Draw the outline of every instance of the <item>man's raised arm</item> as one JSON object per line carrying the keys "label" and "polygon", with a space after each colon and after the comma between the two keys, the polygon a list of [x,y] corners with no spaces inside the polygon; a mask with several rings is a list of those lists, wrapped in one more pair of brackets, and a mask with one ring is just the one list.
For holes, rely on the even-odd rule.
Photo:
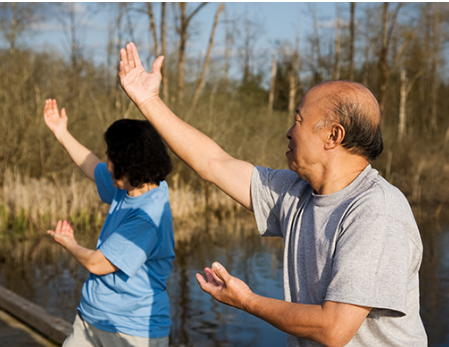
{"label": "man's raised arm", "polygon": [[233,158],[228,154],[210,138],[177,117],[164,103],[159,97],[159,88],[161,81],[161,68],[164,57],[158,57],[153,64],[151,73],[146,72],[141,63],[136,47],[134,43],[130,43],[120,51],[120,62],[118,75],[124,90],[142,113],[152,124],[175,154],[188,165],[202,178],[213,183],[235,200],[248,209],[252,211],[250,188],[253,165],[249,163]]}

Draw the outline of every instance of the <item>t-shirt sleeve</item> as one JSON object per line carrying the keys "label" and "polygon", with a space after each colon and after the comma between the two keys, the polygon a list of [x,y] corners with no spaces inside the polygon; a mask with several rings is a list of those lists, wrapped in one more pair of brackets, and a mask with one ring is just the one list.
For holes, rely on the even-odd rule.
{"label": "t-shirt sleeve", "polygon": [[102,201],[108,204],[111,204],[114,196],[117,190],[113,183],[112,175],[107,168],[107,163],[99,163],[95,168],[94,172],[96,187],[97,185],[97,190]]}
{"label": "t-shirt sleeve", "polygon": [[402,316],[406,314],[406,303],[408,286],[410,245],[405,225],[391,217],[383,215],[365,216],[352,221],[342,227],[342,233],[338,239],[333,263],[332,278],[326,294],[326,300],[346,303],[386,310],[388,315],[395,316]]}
{"label": "t-shirt sleeve", "polygon": [[253,170],[251,184],[251,194],[254,213],[259,232],[264,236],[282,236],[281,218],[282,198],[293,180],[298,177],[295,173],[289,170],[275,170],[268,168],[260,167],[256,166]]}
{"label": "t-shirt sleeve", "polygon": [[128,276],[133,277],[154,251],[156,251],[160,243],[159,236],[154,225],[143,219],[139,218],[135,218],[122,225],[117,229],[101,244],[99,248],[105,257]]}

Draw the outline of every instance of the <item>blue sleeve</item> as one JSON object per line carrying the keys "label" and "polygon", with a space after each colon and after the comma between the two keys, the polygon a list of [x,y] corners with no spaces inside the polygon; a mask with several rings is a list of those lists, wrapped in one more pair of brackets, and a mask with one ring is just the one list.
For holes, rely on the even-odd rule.
{"label": "blue sleeve", "polygon": [[159,236],[156,229],[151,223],[140,218],[135,218],[122,225],[117,229],[101,244],[100,249],[104,256],[112,263],[127,275],[132,278],[158,247],[160,243]]}
{"label": "blue sleeve", "polygon": [[97,190],[102,201],[108,204],[111,204],[114,196],[117,190],[114,186],[112,176],[108,169],[106,163],[99,163],[95,168],[94,172],[96,187],[97,185]]}

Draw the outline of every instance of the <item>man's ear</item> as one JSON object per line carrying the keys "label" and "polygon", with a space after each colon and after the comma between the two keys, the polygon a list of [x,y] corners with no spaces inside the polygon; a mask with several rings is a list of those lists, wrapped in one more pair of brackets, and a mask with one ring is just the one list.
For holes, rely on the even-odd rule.
{"label": "man's ear", "polygon": [[333,124],[332,124],[327,135],[325,146],[325,149],[333,149],[337,147],[337,146],[341,144],[345,136],[345,130],[344,128],[341,124],[335,123]]}

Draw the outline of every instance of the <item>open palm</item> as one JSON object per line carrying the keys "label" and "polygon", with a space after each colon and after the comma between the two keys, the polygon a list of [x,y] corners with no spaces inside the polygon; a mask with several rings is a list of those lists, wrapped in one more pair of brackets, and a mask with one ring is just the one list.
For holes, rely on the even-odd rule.
{"label": "open palm", "polygon": [[72,223],[66,220],[62,221],[60,220],[57,224],[55,231],[49,230],[46,232],[53,237],[56,242],[62,245],[68,244],[69,243],[73,243],[77,244],[77,243],[74,237],[74,232]]}
{"label": "open palm", "polygon": [[131,99],[138,107],[142,106],[153,98],[157,97],[159,93],[159,89],[162,77],[160,71],[164,57],[162,56],[158,57],[153,64],[152,71],[151,73],[146,72],[143,67],[139,56],[135,44],[131,42],[126,46],[126,50],[121,48],[120,55],[120,62],[118,75],[122,86],[125,91]]}
{"label": "open palm", "polygon": [[56,100],[52,99],[47,99],[45,103],[44,112],[44,119],[46,124],[51,131],[55,134],[63,130],[67,130],[67,123],[68,119],[64,107],[61,111],[61,116],[59,113],[57,104]]}

